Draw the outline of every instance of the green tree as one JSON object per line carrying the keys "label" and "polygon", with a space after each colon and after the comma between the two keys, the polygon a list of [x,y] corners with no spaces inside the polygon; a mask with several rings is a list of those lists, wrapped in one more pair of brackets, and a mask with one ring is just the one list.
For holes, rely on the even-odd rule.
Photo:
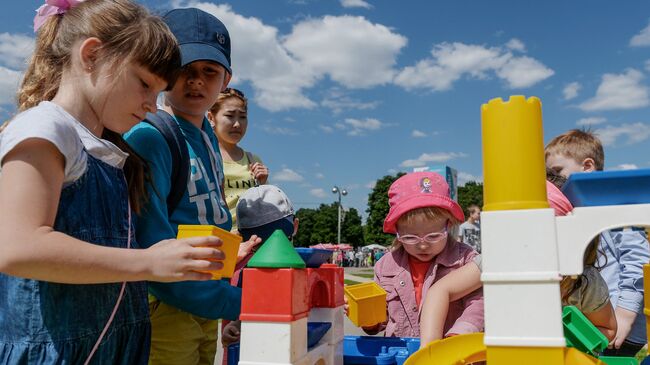
{"label": "green tree", "polygon": [[312,244],[319,243],[335,243],[337,239],[337,218],[338,220],[337,207],[338,203],[334,203],[330,205],[321,204],[317,211],[311,233],[310,237]]}
{"label": "green tree", "polygon": [[367,212],[368,216],[365,229],[365,242],[370,243],[376,243],[384,245],[389,245],[395,236],[383,233],[383,222],[389,210],[388,197],[388,190],[391,184],[405,173],[399,173],[395,176],[387,175],[377,180],[373,189],[369,195]]}
{"label": "green tree", "polygon": [[355,247],[363,246],[364,242],[364,234],[361,217],[358,212],[355,208],[350,208],[345,214],[344,219],[342,223],[341,234],[341,238],[342,242],[351,244]]}
{"label": "green tree", "polygon": [[314,209],[301,208],[296,212],[296,216],[299,220],[299,228],[297,233],[294,239],[294,245],[300,247],[307,247],[312,244],[310,235],[313,230],[315,219],[316,214],[317,216],[317,211]]}
{"label": "green tree", "polygon": [[468,215],[467,208],[470,205],[475,204],[482,208],[483,204],[483,184],[471,181],[462,186],[458,186],[458,203],[462,208],[466,216]]}

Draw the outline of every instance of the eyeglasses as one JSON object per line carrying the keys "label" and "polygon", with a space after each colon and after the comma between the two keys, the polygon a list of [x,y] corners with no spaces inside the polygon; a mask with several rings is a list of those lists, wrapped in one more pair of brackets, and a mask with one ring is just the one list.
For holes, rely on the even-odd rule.
{"label": "eyeglasses", "polygon": [[231,88],[229,87],[220,92],[223,94],[234,94],[242,98],[245,98],[245,96],[243,92],[235,88]]}
{"label": "eyeglasses", "polygon": [[405,235],[401,236],[398,232],[397,235],[397,239],[402,243],[408,245],[416,245],[424,242],[428,244],[434,244],[442,240],[448,236],[447,226],[445,225],[444,231],[430,233],[422,237],[415,235]]}

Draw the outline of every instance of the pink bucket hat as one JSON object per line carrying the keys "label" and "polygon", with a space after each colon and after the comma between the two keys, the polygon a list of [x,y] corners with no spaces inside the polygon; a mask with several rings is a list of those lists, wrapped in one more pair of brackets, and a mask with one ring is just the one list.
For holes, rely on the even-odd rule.
{"label": "pink bucket hat", "polygon": [[555,185],[548,181],[546,181],[547,194],[547,198],[549,202],[551,208],[553,208],[556,216],[564,216],[573,210],[573,206],[568,199]]}
{"label": "pink bucket hat", "polygon": [[395,181],[390,187],[388,193],[390,210],[384,222],[383,230],[387,233],[396,233],[396,224],[399,218],[405,213],[414,209],[426,207],[437,207],[445,209],[451,213],[460,222],[464,221],[464,215],[462,209],[455,201],[450,198],[450,189],[444,178],[439,174],[431,172],[416,172],[404,175]]}

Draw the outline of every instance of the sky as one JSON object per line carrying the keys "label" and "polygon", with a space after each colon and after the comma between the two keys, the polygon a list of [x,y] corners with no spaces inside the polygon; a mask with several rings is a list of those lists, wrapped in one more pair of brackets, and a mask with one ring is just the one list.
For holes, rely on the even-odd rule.
{"label": "sky", "polygon": [[[348,190],[342,201],[344,208],[356,208],[364,217],[369,193],[379,177],[424,166],[449,165],[458,171],[459,183],[482,180],[480,106],[493,98],[513,95],[538,96],[542,101],[545,142],[572,128],[588,128],[600,135],[605,147],[606,169],[650,168],[650,1],[515,1],[273,0],[245,0],[224,2],[171,0],[141,2],[158,14],[175,7],[196,6],[220,18],[228,27],[232,41],[233,86],[242,90],[249,99],[249,131],[240,145],[260,156],[270,170],[270,182],[283,188],[298,208],[313,208],[338,200],[331,187],[336,186]],[[15,114],[15,92],[34,44],[32,26],[34,11],[43,1],[25,0],[8,2],[0,16],[0,117],[5,120]]]}

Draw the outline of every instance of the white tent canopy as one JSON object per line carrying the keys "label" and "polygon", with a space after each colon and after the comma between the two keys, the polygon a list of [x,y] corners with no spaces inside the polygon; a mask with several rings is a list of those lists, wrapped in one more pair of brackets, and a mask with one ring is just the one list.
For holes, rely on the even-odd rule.
{"label": "white tent canopy", "polygon": [[363,245],[362,249],[374,250],[375,249],[386,250],[387,248],[388,247],[377,244],[372,244],[364,246]]}

